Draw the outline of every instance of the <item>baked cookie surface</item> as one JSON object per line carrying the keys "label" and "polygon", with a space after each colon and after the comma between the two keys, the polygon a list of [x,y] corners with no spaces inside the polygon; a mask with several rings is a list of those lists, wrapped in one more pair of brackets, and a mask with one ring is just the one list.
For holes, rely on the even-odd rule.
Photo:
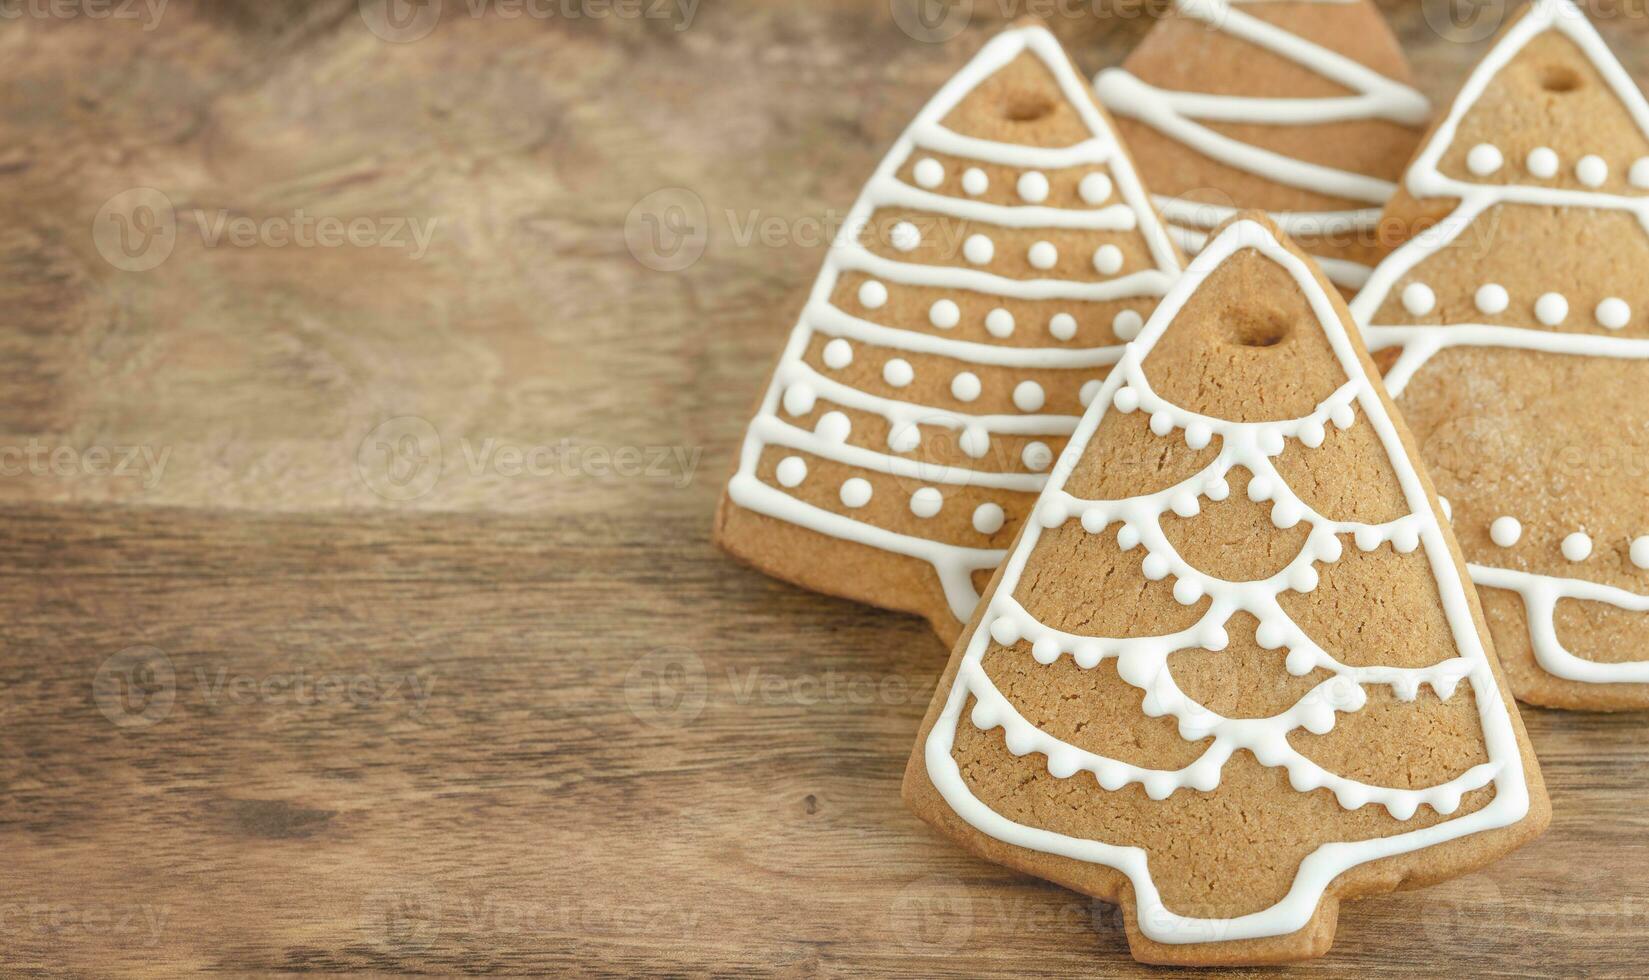
{"label": "baked cookie surface", "polygon": [[1649,414],[1649,213],[1649,103],[1580,11],[1563,0],[1539,0],[1509,26],[1474,71],[1418,155],[1385,217],[1388,229],[1409,240],[1384,260],[1352,307],[1420,446],[1438,488],[1453,504],[1454,526],[1482,597],[1500,656],[1519,699],[1544,705],[1597,709],[1649,708]]}
{"label": "baked cookie surface", "polygon": [[1334,287],[1261,214],[1247,213],[1217,231],[1114,369],[1075,433],[940,682],[905,775],[904,796],[917,814],[976,854],[1123,906],[1131,950],[1140,961],[1191,964],[1266,963],[1321,955],[1331,944],[1340,900],[1440,880],[1481,866],[1544,830],[1550,811],[1533,753],[1495,662],[1477,601],[1439,505]]}
{"label": "baked cookie surface", "polygon": [[940,91],[885,157],[849,214],[843,236],[832,248],[759,405],[716,517],[715,538],[722,547],[766,572],[816,590],[925,616],[948,642],[954,640],[1029,509],[1087,402],[1183,264],[1093,93],[1044,27],[1025,24],[998,35]]}

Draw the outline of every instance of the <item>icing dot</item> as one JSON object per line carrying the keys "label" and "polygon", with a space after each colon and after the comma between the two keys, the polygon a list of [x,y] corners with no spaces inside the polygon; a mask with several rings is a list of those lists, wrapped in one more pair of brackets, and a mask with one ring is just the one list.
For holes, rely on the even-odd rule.
{"label": "icing dot", "polygon": [[930,189],[937,187],[943,182],[945,175],[944,166],[938,161],[930,157],[923,159],[917,163],[913,171],[916,182],[922,187]]}
{"label": "icing dot", "polygon": [[1507,291],[1498,284],[1490,283],[1482,286],[1476,291],[1474,299],[1478,309],[1485,314],[1497,314],[1503,312],[1509,304],[1509,297]]}
{"label": "icing dot", "polygon": [[1129,414],[1136,410],[1139,404],[1139,395],[1133,388],[1125,386],[1118,389],[1113,396],[1113,404],[1116,409],[1124,414]]}
{"label": "icing dot", "polygon": [[1575,532],[1566,536],[1561,543],[1561,552],[1566,559],[1572,562],[1581,562],[1590,556],[1592,549],[1592,542],[1589,536],[1582,532]]}
{"label": "icing dot", "polygon": [[1045,175],[1038,171],[1026,171],[1019,178],[1017,184],[1017,190],[1020,197],[1024,200],[1031,203],[1041,203],[1047,199],[1049,192],[1049,182]]}
{"label": "icing dot", "polygon": [[901,221],[892,228],[890,235],[890,241],[897,250],[904,252],[910,252],[919,247],[922,241],[922,236],[920,231],[912,222]]}
{"label": "icing dot", "polygon": [[820,417],[815,426],[815,434],[826,441],[838,443],[845,441],[851,432],[851,420],[841,411],[831,410]]}
{"label": "icing dot", "polygon": [[892,358],[884,364],[882,373],[884,381],[893,387],[902,388],[908,386],[914,379],[914,370],[908,362],[901,358]]}
{"label": "icing dot", "polygon": [[860,304],[869,309],[876,309],[885,305],[888,298],[888,293],[885,285],[876,280],[867,280],[859,286],[858,297]]}
{"label": "icing dot", "polygon": [[1518,520],[1510,516],[1502,516],[1495,519],[1490,525],[1490,537],[1493,543],[1501,547],[1508,548],[1516,544],[1521,537],[1522,527]]}
{"label": "icing dot", "polygon": [[851,508],[859,508],[865,506],[872,497],[872,488],[869,482],[863,478],[853,477],[843,482],[840,489],[839,495],[843,504]]}
{"label": "icing dot", "polygon": [[1040,472],[1045,470],[1051,465],[1053,456],[1052,450],[1047,444],[1040,441],[1034,441],[1026,445],[1022,453],[1022,460],[1026,468],[1034,472]]}
{"label": "icing dot", "polygon": [[1071,340],[1075,336],[1077,325],[1075,318],[1070,314],[1062,312],[1054,315],[1050,320],[1048,326],[1050,334],[1057,339],[1063,341]]}
{"label": "icing dot", "polygon": [[1560,294],[1553,292],[1548,292],[1538,298],[1535,305],[1535,314],[1538,320],[1545,325],[1552,326],[1559,324],[1567,317],[1569,308],[1566,298]]}
{"label": "icing dot", "polygon": [[1133,340],[1138,334],[1143,325],[1144,320],[1141,314],[1129,308],[1118,313],[1112,322],[1113,331],[1117,338],[1125,342]]}
{"label": "icing dot", "polygon": [[915,516],[926,519],[937,515],[941,509],[943,502],[943,497],[937,489],[932,487],[923,487],[913,493],[910,500],[910,509]]}
{"label": "icing dot", "polygon": [[787,387],[783,399],[783,406],[790,415],[804,415],[812,411],[816,401],[817,395],[812,387],[803,383],[795,383]]}
{"label": "icing dot", "polygon": [[1633,564],[1640,569],[1649,569],[1649,535],[1636,537],[1631,543],[1629,549],[1629,557]]}
{"label": "icing dot", "polygon": [[1452,521],[1452,506],[1447,497],[1440,495],[1438,497],[1439,505],[1445,520]]}
{"label": "icing dot", "polygon": [[1422,316],[1431,312],[1435,307],[1436,297],[1432,289],[1425,284],[1416,282],[1410,284],[1404,288],[1401,298],[1404,307],[1411,315]]}
{"label": "icing dot", "polygon": [[987,176],[981,169],[974,167],[966,170],[963,175],[962,182],[963,191],[971,195],[977,196],[987,192],[989,185],[989,180]]}
{"label": "icing dot", "polygon": [[1102,382],[1096,379],[1092,379],[1083,383],[1079,391],[1079,402],[1084,407],[1090,405],[1097,396],[1102,387]]}
{"label": "icing dot", "polygon": [[1106,244],[1095,250],[1093,257],[1093,267],[1103,275],[1113,275],[1122,269],[1123,257],[1121,250],[1115,244]]}
{"label": "icing dot", "polygon": [[1624,300],[1614,297],[1609,297],[1599,303],[1595,311],[1597,321],[1606,328],[1617,330],[1625,327],[1630,318],[1630,308]]}
{"label": "icing dot", "polygon": [[994,534],[1002,528],[1005,522],[1005,515],[1003,509],[997,504],[988,502],[978,506],[973,513],[972,522],[977,532],[984,534]]}
{"label": "icing dot", "polygon": [[1649,188],[1649,157],[1641,157],[1634,162],[1629,171],[1629,181],[1634,187],[1643,188]]}
{"label": "icing dot", "polygon": [[1608,175],[1608,165],[1602,158],[1596,155],[1585,155],[1577,163],[1575,169],[1576,176],[1584,184],[1590,187],[1598,187],[1604,183]]}
{"label": "icing dot", "polygon": [[1079,183],[1079,194],[1084,202],[1091,204],[1101,204],[1110,198],[1112,191],[1112,181],[1105,173],[1096,171],[1085,175]]}
{"label": "icing dot", "polygon": [[929,311],[929,321],[936,327],[943,329],[949,329],[955,327],[960,321],[960,311],[958,306],[954,301],[947,299],[941,299],[932,304]]}
{"label": "icing dot", "polygon": [[982,387],[979,377],[971,372],[963,371],[953,377],[950,388],[952,395],[959,400],[965,402],[971,402],[978,398],[981,393]]}
{"label": "icing dot", "polygon": [[1559,159],[1555,151],[1548,147],[1537,147],[1529,153],[1526,160],[1527,168],[1532,175],[1542,178],[1550,178],[1556,175],[1559,165]]}
{"label": "icing dot", "polygon": [[895,452],[906,453],[914,451],[920,445],[921,439],[920,426],[916,423],[907,423],[890,428],[887,441],[889,446]]}
{"label": "icing dot", "polygon": [[1045,270],[1053,268],[1058,259],[1058,250],[1052,243],[1045,241],[1038,241],[1031,246],[1027,254],[1029,264],[1038,269]]}
{"label": "icing dot", "polygon": [[994,336],[1001,338],[1011,336],[1015,328],[1015,320],[1011,313],[1003,308],[997,308],[990,311],[985,318],[985,323],[987,331]]}
{"label": "icing dot", "polygon": [[959,445],[968,456],[975,459],[983,458],[989,450],[990,444],[989,434],[982,428],[975,426],[969,426],[964,429],[959,441]]}
{"label": "icing dot", "polygon": [[807,467],[805,461],[797,456],[789,456],[780,461],[776,469],[776,476],[779,483],[783,486],[789,488],[796,487],[805,480],[807,473]]}
{"label": "icing dot", "polygon": [[1474,174],[1480,176],[1486,176],[1500,169],[1504,161],[1501,151],[1495,146],[1485,143],[1479,143],[1470,150],[1467,157],[1467,167]]}
{"label": "icing dot", "polygon": [[994,256],[994,244],[990,238],[982,234],[973,234],[968,237],[964,244],[964,257],[971,263],[978,265],[990,263]]}
{"label": "icing dot", "polygon": [[1045,395],[1041,385],[1033,381],[1023,381],[1016,386],[1013,392],[1013,401],[1016,407],[1025,412],[1034,412],[1042,408],[1045,402]]}
{"label": "icing dot", "polygon": [[823,351],[823,358],[826,365],[831,368],[837,370],[845,368],[850,365],[853,359],[853,352],[850,343],[844,339],[838,338],[827,343]]}
{"label": "icing dot", "polygon": [[843,412],[830,411],[823,414],[813,428],[813,434],[828,442],[848,442],[848,434],[853,431],[853,424]]}

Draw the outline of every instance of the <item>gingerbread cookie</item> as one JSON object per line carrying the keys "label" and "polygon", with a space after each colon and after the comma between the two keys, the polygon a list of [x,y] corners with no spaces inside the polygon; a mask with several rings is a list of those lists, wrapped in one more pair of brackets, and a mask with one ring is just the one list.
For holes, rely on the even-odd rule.
{"label": "gingerbread cookie", "polygon": [[1482,617],[1437,500],[1333,286],[1257,211],[1219,228],[1116,366],[1075,433],[940,682],[906,773],[904,796],[918,814],[977,854],[1123,906],[1130,949],[1140,961],[1189,964],[1272,963],[1322,954],[1331,944],[1340,900],[1440,880],[1480,866],[1540,833],[1550,818],[1541,775],[1492,655]]}
{"label": "gingerbread cookie", "polygon": [[1395,233],[1415,236],[1383,261],[1353,306],[1371,347],[1391,366],[1386,381],[1418,438],[1425,463],[1453,509],[1454,528],[1471,565],[1501,658],[1518,698],[1543,705],[1600,709],[1649,707],[1649,498],[1642,479],[1649,460],[1649,230],[1649,103],[1579,10],[1564,0],[1540,0],[1509,26],[1475,69],[1412,165],[1387,217]]}
{"label": "gingerbread cookie", "polygon": [[1431,114],[1427,100],[1411,86],[1408,64],[1381,15],[1368,0],[1177,0],[1120,68],[1106,70],[1095,79],[1100,98],[1117,117],[1119,130],[1149,178],[1159,206],[1188,252],[1199,248],[1209,229],[1242,208],[1262,208],[1315,257],[1334,282],[1349,291],[1361,286],[1380,251],[1374,227]]}
{"label": "gingerbread cookie", "polygon": [[770,574],[828,593],[926,616],[948,642],[958,634],[1092,394],[1183,264],[1102,109],[1046,28],[1026,24],[996,36],[928,104],[883,160],[848,216],[846,232],[832,248],[747,432],[737,467],[718,510],[714,537],[722,547]]}

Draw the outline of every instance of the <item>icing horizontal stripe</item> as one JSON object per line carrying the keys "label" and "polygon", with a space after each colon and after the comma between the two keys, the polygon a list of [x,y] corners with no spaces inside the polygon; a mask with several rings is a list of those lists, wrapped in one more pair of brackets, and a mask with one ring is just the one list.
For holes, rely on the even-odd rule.
{"label": "icing horizontal stripe", "polygon": [[766,444],[791,447],[833,461],[897,477],[929,483],[997,489],[1031,493],[1039,492],[1044,481],[1043,474],[990,472],[960,466],[920,461],[912,458],[887,454],[852,444],[825,439],[807,430],[775,418],[759,418],[754,423],[756,432]]}
{"label": "icing horizontal stripe", "polygon": [[1557,677],[1588,683],[1649,683],[1649,651],[1645,651],[1646,659],[1622,662],[1604,662],[1588,660],[1574,655],[1562,643],[1556,632],[1555,613],[1557,602],[1566,599],[1596,602],[1632,612],[1649,612],[1649,597],[1607,585],[1577,579],[1561,578],[1472,563],[1469,569],[1473,581],[1480,586],[1515,591],[1522,596],[1536,660],[1543,669]]}
{"label": "icing horizontal stripe", "polygon": [[1050,170],[1081,166],[1096,166],[1108,163],[1114,152],[1114,143],[1108,139],[1092,138],[1066,147],[1048,148],[986,140],[957,133],[939,124],[930,124],[913,129],[912,138],[915,148],[1001,165],[1032,169]]}
{"label": "icing horizontal stripe", "polygon": [[849,314],[831,304],[809,304],[804,314],[804,320],[821,334],[844,337],[881,347],[942,356],[981,365],[1024,368],[1066,368],[1107,367],[1116,363],[1123,349],[1121,345],[1092,348],[1037,348],[1013,347],[955,339],[880,325]]}
{"label": "icing horizontal stripe", "polygon": [[879,414],[895,425],[913,423],[952,429],[977,428],[989,433],[1020,435],[1068,435],[1075,427],[1077,419],[1071,416],[1046,414],[994,415],[972,415],[945,408],[884,398],[846,385],[824,376],[805,363],[799,361],[782,365],[777,373],[788,384],[805,383],[815,390],[818,396],[846,407]]}
{"label": "icing horizontal stripe", "polygon": [[944,195],[912,186],[892,177],[878,177],[871,186],[877,193],[879,207],[898,207],[928,211],[1005,228],[1050,228],[1105,231],[1132,231],[1138,227],[1137,215],[1124,204],[1116,204],[1092,209],[1023,205],[1009,206]]}
{"label": "icing horizontal stripe", "polygon": [[[1272,219],[1290,236],[1316,236],[1377,228],[1382,211],[1381,207],[1332,211],[1302,212],[1278,212]],[[1153,194],[1153,199],[1168,221],[1202,229],[1213,229],[1238,214],[1237,208]]]}
{"label": "icing horizontal stripe", "polygon": [[951,266],[923,265],[896,261],[876,255],[856,242],[833,247],[833,256],[842,271],[861,271],[886,280],[908,285],[944,287],[992,294],[1013,299],[1064,299],[1101,301],[1161,295],[1171,280],[1170,276],[1156,269],[1145,269],[1106,281],[1088,282],[1053,279],[1013,279],[982,271]]}

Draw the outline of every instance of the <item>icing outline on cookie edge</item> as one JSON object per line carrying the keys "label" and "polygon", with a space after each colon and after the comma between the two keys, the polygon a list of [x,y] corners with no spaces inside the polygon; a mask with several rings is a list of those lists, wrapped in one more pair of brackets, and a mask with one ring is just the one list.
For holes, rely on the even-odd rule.
{"label": "icing outline on cookie edge", "polygon": [[[728,483],[728,495],[736,505],[827,535],[929,562],[938,576],[951,613],[960,623],[968,621],[979,599],[972,573],[997,566],[1006,550],[953,545],[868,524],[804,502],[757,478],[756,469],[765,445],[781,445],[875,471],[942,484],[1039,491],[1044,474],[993,473],[928,463],[824,438],[781,419],[778,408],[811,403],[817,397],[884,416],[895,434],[921,424],[961,429],[987,441],[991,433],[1067,436],[1076,428],[1077,417],[1045,414],[973,415],[875,396],[823,376],[803,360],[811,336],[815,333],[991,365],[1070,368],[1110,366],[1121,356],[1123,344],[1094,348],[1001,348],[880,326],[832,306],[830,299],[841,272],[856,271],[899,284],[948,287],[1014,298],[1104,300],[1161,296],[1181,269],[1177,255],[1132,166],[1055,37],[1043,26],[1024,26],[997,34],[937,92],[884,156],[849,213],[827,257],[743,443],[738,470]],[[906,206],[1005,227],[1075,227],[1094,230],[1139,230],[1156,265],[1101,282],[1049,279],[1012,279],[971,268],[905,263],[875,255],[857,240],[873,213],[883,206]],[[1049,148],[999,142],[959,134],[941,124],[945,116],[980,84],[1028,50],[1044,64],[1093,136],[1069,147]],[[920,150],[1025,168],[1107,167],[1120,202],[1095,209],[995,205],[942,195],[904,183],[895,175],[902,164]]]}
{"label": "icing outline on cookie edge", "polygon": [[[1218,235],[1164,299],[1081,420],[1011,554],[978,628],[971,635],[945,704],[923,747],[928,778],[954,812],[976,830],[1005,843],[1113,868],[1126,874],[1134,889],[1138,926],[1149,939],[1169,945],[1249,939],[1294,933],[1309,924],[1334,878],[1357,865],[1516,823],[1528,813],[1530,801],[1516,734],[1474,620],[1466,590],[1420,477],[1326,294],[1308,266],[1253,220],[1238,220]],[[1316,529],[1294,564],[1269,580],[1229,583],[1198,572],[1197,584],[1215,600],[1208,616],[1182,635],[1115,640],[1057,634],[1030,617],[1012,594],[1043,529],[1072,518],[1075,505],[1141,510],[1123,523],[1160,567],[1145,574],[1159,578],[1189,569],[1144,518],[1180,493],[1181,486],[1116,502],[1078,502],[1062,489],[1107,410],[1147,410],[1167,418],[1157,435],[1183,429],[1189,445],[1217,426],[1233,443],[1231,460],[1258,474],[1272,472],[1267,457],[1281,452],[1287,438],[1319,439],[1324,420],[1339,424],[1353,402],[1377,432],[1411,511],[1406,517],[1357,531],[1359,548],[1414,535],[1430,563],[1459,656],[1430,667],[1362,677],[1346,668],[1273,718],[1228,720],[1188,700],[1163,675],[1164,645],[1186,640],[1213,650],[1224,647],[1223,621],[1210,625],[1214,612],[1252,611],[1261,621],[1265,645],[1281,646],[1301,637],[1278,623],[1275,596],[1284,588],[1310,592],[1317,576],[1299,576],[1295,564],[1337,559],[1339,548],[1327,548]],[[951,752],[968,696],[977,699],[970,721],[982,728],[1002,726],[1013,753],[1042,752],[1056,779],[1091,771],[1105,792],[1138,780],[1155,800],[1184,788],[1216,788],[1224,761],[1238,748],[1249,748],[1264,766],[1285,766],[1297,792],[1328,787],[1346,810],[1376,802],[1404,821],[1424,802],[1445,816],[1458,806],[1459,794],[1492,782],[1496,793],[1484,808],[1390,837],[1324,843],[1302,861],[1288,894],[1271,908],[1227,919],[1180,916],[1165,906],[1151,878],[1144,849],[1069,836],[1019,824],[995,812],[971,793]],[[1303,419],[1234,424],[1189,412],[1159,400],[1141,383],[1143,361],[1190,295],[1228,256],[1252,247],[1283,267],[1304,292],[1349,381]],[[1049,663],[1067,648],[1083,667],[1117,655],[1119,676],[1149,693],[1141,710],[1176,714],[1183,736],[1214,734],[1216,743],[1198,760],[1180,771],[1145,770],[1087,752],[1035,729],[996,693],[980,664],[992,638],[1005,643],[1031,638],[1036,659]],[[1296,728],[1327,731],[1336,712],[1361,708],[1361,683],[1388,683],[1409,699],[1423,682],[1443,693],[1463,678],[1472,684],[1489,761],[1441,785],[1415,791],[1373,786],[1327,773],[1288,747],[1286,733]],[[1313,643],[1306,658],[1289,657],[1289,672],[1341,666]]]}
{"label": "icing outline on cookie edge", "polygon": [[[1406,326],[1374,323],[1374,318],[1398,282],[1422,262],[1450,244],[1488,208],[1503,203],[1582,207],[1631,212],[1649,234],[1649,197],[1521,184],[1478,184],[1447,177],[1438,169],[1442,157],[1454,144],[1459,124],[1499,73],[1535,38],[1554,28],[1571,41],[1590,62],[1642,132],[1649,139],[1649,102],[1583,13],[1568,0],[1534,0],[1521,18],[1507,30],[1469,75],[1445,117],[1414,160],[1403,180],[1414,198],[1459,198],[1459,203],[1447,217],[1399,247],[1376,267],[1365,288],[1348,304],[1371,351],[1401,346],[1403,351],[1384,379],[1394,400],[1429,359],[1440,350],[1455,346],[1490,346],[1571,355],[1649,359],[1649,340],[1576,333],[1554,333],[1526,328],[1477,323]],[[1556,634],[1555,609],[1561,599],[1595,601],[1631,612],[1649,612],[1649,596],[1591,581],[1473,563],[1467,565],[1475,584],[1517,592],[1523,601],[1533,655],[1542,669],[1555,677],[1586,683],[1649,683],[1649,660],[1609,663],[1587,660],[1567,651]]]}

